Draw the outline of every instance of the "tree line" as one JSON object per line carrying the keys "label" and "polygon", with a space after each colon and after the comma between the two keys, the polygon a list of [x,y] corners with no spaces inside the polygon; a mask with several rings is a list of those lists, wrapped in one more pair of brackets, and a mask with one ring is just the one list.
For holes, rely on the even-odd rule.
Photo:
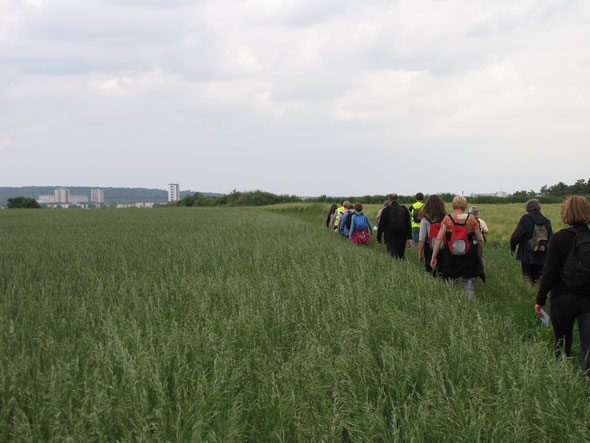
{"label": "tree line", "polygon": [[[387,195],[341,196],[331,196],[323,195],[316,197],[305,198],[292,195],[278,195],[260,190],[245,192],[240,192],[235,190],[228,194],[217,196],[206,195],[199,192],[187,195],[181,200],[177,202],[175,206],[202,207],[233,206],[264,206],[282,203],[304,202],[333,203],[345,199],[351,201],[359,201],[365,204],[380,204],[387,200]],[[567,195],[590,195],[590,180],[579,179],[572,185],[568,185],[562,182],[552,186],[545,185],[538,191],[532,190],[528,191],[524,190],[516,192],[508,197],[484,196],[470,197],[469,202],[474,204],[495,203],[523,203],[530,199],[535,198],[539,199],[541,203],[560,203]],[[400,203],[405,204],[414,203],[415,199],[413,195],[399,197]],[[456,195],[451,193],[440,193],[441,198],[446,202],[451,202]]]}

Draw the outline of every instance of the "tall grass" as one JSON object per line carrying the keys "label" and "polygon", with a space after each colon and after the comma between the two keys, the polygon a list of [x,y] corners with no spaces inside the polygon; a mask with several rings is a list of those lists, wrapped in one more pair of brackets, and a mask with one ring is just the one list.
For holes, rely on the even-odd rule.
{"label": "tall grass", "polygon": [[249,209],[162,209],[154,210],[1,212],[0,217],[0,440],[209,440],[218,441],[419,440],[543,440],[582,441],[588,437],[590,413],[587,385],[579,370],[566,361],[554,361],[543,333],[521,334],[527,329],[489,303],[486,297],[469,303],[460,292],[419,272],[414,262],[395,262],[373,248],[359,248],[304,220],[317,217],[311,208],[302,212],[302,218]]}

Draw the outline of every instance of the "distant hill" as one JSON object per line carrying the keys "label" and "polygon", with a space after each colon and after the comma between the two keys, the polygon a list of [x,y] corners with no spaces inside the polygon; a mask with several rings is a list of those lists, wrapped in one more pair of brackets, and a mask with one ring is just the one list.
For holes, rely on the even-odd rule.
{"label": "distant hill", "polygon": [[[161,189],[141,188],[104,187],[100,187],[104,192],[105,202],[153,201],[167,201],[168,195],[167,191]],[[8,199],[20,196],[37,199],[41,195],[53,195],[54,189],[61,186],[30,186],[28,187],[0,187],[0,204],[5,205]],[[67,187],[72,195],[86,195],[90,196],[91,187]],[[181,198],[194,193],[195,191],[186,190],[181,192]],[[217,193],[201,193],[212,196],[219,196],[224,195]]]}

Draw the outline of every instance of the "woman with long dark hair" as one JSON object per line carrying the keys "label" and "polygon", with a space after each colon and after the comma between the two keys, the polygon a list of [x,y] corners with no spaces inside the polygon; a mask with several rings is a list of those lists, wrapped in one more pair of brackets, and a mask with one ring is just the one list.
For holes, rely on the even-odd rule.
{"label": "woman with long dark hair", "polygon": [[433,276],[442,275],[442,271],[444,264],[444,260],[442,253],[435,269],[432,268],[430,264],[432,258],[432,254],[438,233],[441,227],[441,223],[446,214],[445,205],[440,196],[434,194],[429,196],[425,204],[420,213],[420,220],[419,245],[418,258],[420,264],[425,264],[426,271],[433,274]]}
{"label": "woman with long dark hair", "polygon": [[336,204],[332,204],[329,211],[326,222],[326,227],[328,228],[332,228],[330,221],[331,221],[333,215],[338,207]]}

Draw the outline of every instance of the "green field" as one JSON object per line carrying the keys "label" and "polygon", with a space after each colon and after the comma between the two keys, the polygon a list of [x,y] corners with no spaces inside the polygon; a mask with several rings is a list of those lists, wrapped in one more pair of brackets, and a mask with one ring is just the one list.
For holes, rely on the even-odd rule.
{"label": "green field", "polygon": [[[415,249],[408,251],[406,262],[391,261],[382,247],[356,247],[323,227],[328,205],[300,204],[256,209],[163,208],[146,210],[0,210],[0,440],[86,441],[91,440],[292,441],[586,441],[590,432],[589,386],[580,369],[578,347],[573,361],[555,361],[552,354],[552,334],[533,314],[535,292],[521,281],[519,264],[509,256],[507,241],[522,212],[522,205],[480,205],[480,213],[491,229],[486,252],[487,284],[478,283],[476,301],[467,301],[461,292],[428,276],[416,262]],[[558,228],[559,207],[547,205],[542,208]],[[378,206],[366,209],[373,219]]]}

